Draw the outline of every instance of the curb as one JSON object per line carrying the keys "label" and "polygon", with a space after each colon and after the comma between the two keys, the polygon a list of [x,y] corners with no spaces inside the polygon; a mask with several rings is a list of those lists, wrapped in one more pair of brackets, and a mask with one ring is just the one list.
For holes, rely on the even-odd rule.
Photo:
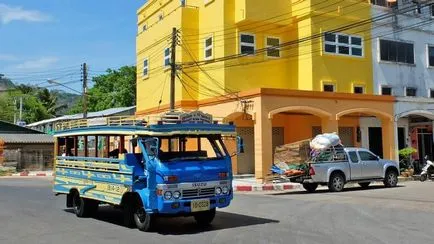
{"label": "curb", "polygon": [[234,186],[234,191],[237,192],[249,192],[268,191],[282,191],[299,189],[303,188],[300,186],[302,185],[295,184],[281,184],[277,185],[258,185],[254,186],[250,185],[240,185]]}
{"label": "curb", "polygon": [[36,177],[34,176],[41,177],[48,177],[53,176],[53,173],[42,173],[23,172],[19,173],[15,173],[10,176],[14,176],[29,177]]}

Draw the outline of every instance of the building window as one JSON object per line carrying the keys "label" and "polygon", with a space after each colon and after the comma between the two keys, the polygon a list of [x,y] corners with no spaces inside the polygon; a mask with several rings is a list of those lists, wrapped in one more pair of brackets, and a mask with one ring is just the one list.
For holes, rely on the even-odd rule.
{"label": "building window", "polygon": [[255,53],[255,36],[250,34],[241,34],[240,37],[240,52],[241,54],[252,55]]}
{"label": "building window", "polygon": [[417,92],[416,88],[411,87],[407,87],[406,90],[406,96],[411,97],[417,96],[416,95],[416,90]]}
{"label": "building window", "polygon": [[280,39],[278,38],[271,37],[267,37],[266,41],[267,47],[267,57],[280,57],[280,48],[279,50],[280,43]]}
{"label": "building window", "polygon": [[391,8],[396,7],[398,5],[398,1],[378,0],[371,0],[371,4],[375,5],[380,6]]}
{"label": "building window", "polygon": [[363,56],[363,41],[362,37],[342,34],[329,33],[325,33],[324,38],[324,49],[325,53],[352,56],[360,57]]}
{"label": "building window", "polygon": [[208,37],[210,38],[205,39],[205,49],[204,47],[205,53],[205,59],[208,60],[213,58],[213,37]]}
{"label": "building window", "polygon": [[143,76],[144,78],[148,77],[149,73],[149,61],[148,59],[144,59],[143,64]]}
{"label": "building window", "polygon": [[354,86],[353,91],[355,94],[363,94],[364,92],[364,87],[362,86]]}
{"label": "building window", "polygon": [[162,21],[164,17],[164,14],[162,13],[161,12],[158,16],[158,21]]}
{"label": "building window", "polygon": [[430,89],[430,95],[429,93],[430,97],[430,98],[434,98],[434,89]]}
{"label": "building window", "polygon": [[142,30],[144,33],[147,29],[147,25],[145,23],[142,28]]}
{"label": "building window", "polygon": [[414,45],[411,43],[400,42],[396,41],[384,40],[380,40],[380,59],[383,61],[388,61],[401,63],[414,64]]}
{"label": "building window", "polygon": [[430,5],[430,9],[431,17],[433,17],[434,19],[434,4],[432,4]]}
{"label": "building window", "polygon": [[392,95],[392,88],[390,87],[381,87],[381,94],[384,95]]}
{"label": "building window", "polygon": [[428,57],[428,66],[434,67],[434,46],[428,46],[428,51],[427,49]]}
{"label": "building window", "polygon": [[323,91],[326,92],[335,92],[335,85],[333,84],[323,84]]}
{"label": "building window", "polygon": [[170,65],[170,61],[171,57],[170,52],[170,48],[165,48],[164,53],[164,67],[169,67]]}

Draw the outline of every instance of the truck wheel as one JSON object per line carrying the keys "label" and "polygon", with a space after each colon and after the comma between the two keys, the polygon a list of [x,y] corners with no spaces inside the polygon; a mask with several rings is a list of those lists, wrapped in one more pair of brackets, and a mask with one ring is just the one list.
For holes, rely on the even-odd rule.
{"label": "truck wheel", "polygon": [[331,192],[341,192],[344,188],[345,183],[344,178],[341,173],[333,173],[330,178],[330,179],[328,183],[328,187]]}
{"label": "truck wheel", "polygon": [[194,215],[194,217],[196,221],[199,226],[206,226],[210,225],[213,220],[215,217],[216,213],[216,209],[215,208],[208,211],[200,212]]}
{"label": "truck wheel", "polygon": [[385,187],[394,187],[396,186],[398,181],[398,177],[397,173],[393,170],[387,170],[386,173],[385,178],[383,184],[384,182]]}
{"label": "truck wheel", "polygon": [[98,202],[90,199],[86,199],[82,197],[77,193],[74,193],[73,200],[73,208],[75,213],[77,217],[88,217],[93,213],[95,213],[98,207]]}
{"label": "truck wheel", "polygon": [[133,215],[135,224],[137,228],[141,231],[147,232],[151,231],[152,227],[153,227],[154,223],[155,216],[145,212],[144,208],[142,206],[137,208],[136,209]]}
{"label": "truck wheel", "polygon": [[427,174],[422,174],[420,177],[420,181],[423,182],[427,180]]}
{"label": "truck wheel", "polygon": [[359,183],[359,184],[363,189],[367,189],[369,187],[370,183],[371,182],[362,182],[364,183]]}
{"label": "truck wheel", "polygon": [[304,182],[303,187],[307,192],[311,193],[315,192],[318,186],[318,184],[316,183],[305,183]]}

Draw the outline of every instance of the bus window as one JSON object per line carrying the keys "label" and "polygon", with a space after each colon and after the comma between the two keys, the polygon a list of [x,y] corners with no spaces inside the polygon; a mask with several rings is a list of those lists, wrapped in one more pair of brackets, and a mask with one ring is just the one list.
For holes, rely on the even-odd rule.
{"label": "bus window", "polygon": [[[220,136],[175,136],[173,137],[164,137],[160,138],[160,142],[159,157],[161,161],[193,160],[205,160],[218,159],[224,157],[226,154],[224,147],[221,143]],[[166,152],[164,145],[170,144],[170,150]]]}

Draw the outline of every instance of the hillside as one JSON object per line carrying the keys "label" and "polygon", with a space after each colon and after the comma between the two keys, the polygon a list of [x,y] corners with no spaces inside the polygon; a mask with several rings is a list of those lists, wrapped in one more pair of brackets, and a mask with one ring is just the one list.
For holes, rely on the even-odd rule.
{"label": "hillside", "polygon": [[7,90],[5,89],[13,88],[15,86],[13,82],[9,79],[4,77],[5,76],[0,75],[0,90]]}

